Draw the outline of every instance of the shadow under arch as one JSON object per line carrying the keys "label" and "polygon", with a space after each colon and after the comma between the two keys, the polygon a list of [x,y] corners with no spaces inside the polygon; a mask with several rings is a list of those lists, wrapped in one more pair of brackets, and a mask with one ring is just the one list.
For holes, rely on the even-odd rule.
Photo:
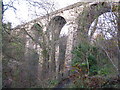
{"label": "shadow under arch", "polygon": [[58,38],[60,34],[61,30],[66,23],[66,21],[64,17],[60,16],[56,16],[52,18],[49,23],[48,26],[47,31],[48,29],[49,34],[51,34],[50,37],[51,35],[52,39],[54,38],[58,39]]}

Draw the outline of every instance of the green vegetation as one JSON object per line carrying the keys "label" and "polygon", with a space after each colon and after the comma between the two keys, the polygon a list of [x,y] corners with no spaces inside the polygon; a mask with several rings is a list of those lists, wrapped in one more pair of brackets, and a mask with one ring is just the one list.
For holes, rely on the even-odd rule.
{"label": "green vegetation", "polygon": [[93,75],[97,73],[98,69],[97,62],[98,61],[97,58],[98,60],[97,55],[98,50],[97,47],[90,45],[86,43],[82,43],[80,44],[74,49],[72,53],[73,53],[74,57],[72,61],[72,66],[76,65],[80,65],[80,66],[85,68],[88,69],[88,73],[91,75]]}
{"label": "green vegetation", "polygon": [[[72,53],[73,53],[74,57],[72,61],[72,66],[75,68],[70,71],[73,72],[77,71],[79,72],[78,77],[74,82],[72,86],[73,87],[80,88],[89,87],[87,88],[92,87],[102,87],[102,86],[104,83],[105,82],[107,82],[107,78],[104,77],[109,77],[111,75],[115,75],[116,72],[115,71],[112,64],[111,63],[104,52],[105,51],[103,51],[99,48],[97,46],[91,45],[88,43],[81,43],[76,47],[75,47]],[[95,86],[94,85],[94,80],[90,82],[90,81],[92,78],[93,76],[97,82],[100,86],[95,85]],[[99,78],[100,76],[101,80]],[[103,83],[102,80],[104,81]]]}
{"label": "green vegetation", "polygon": [[35,27],[36,30],[40,32],[38,33],[43,33],[42,28],[39,24],[34,24],[33,27]]}
{"label": "green vegetation", "polygon": [[[29,25],[33,25],[31,23],[26,24],[21,27],[17,27],[17,29],[11,29],[11,23],[5,24],[3,24],[3,32],[2,29],[1,31],[2,27],[0,22],[0,32],[4,35],[2,36],[0,33],[0,42],[3,38],[3,43],[0,43],[2,47],[2,53],[1,51],[0,53],[0,58],[2,57],[3,63],[2,61],[3,67],[3,82],[4,86],[2,87],[23,88],[55,88],[53,87],[60,88],[100,88],[109,87],[107,88],[113,87],[118,88],[119,84],[119,80],[116,75],[118,73],[116,68],[117,66],[117,58],[119,54],[115,51],[119,50],[117,46],[118,42],[116,39],[115,35],[113,35],[114,38],[107,40],[106,40],[104,35],[101,33],[97,35],[94,38],[94,33],[96,33],[98,18],[97,21],[96,18],[97,18],[102,14],[104,13],[103,9],[107,10],[105,5],[107,4],[105,3],[101,3],[100,6],[97,4],[90,5],[89,7],[85,7],[78,18],[81,17],[78,21],[77,33],[73,33],[73,37],[77,34],[75,38],[71,38],[71,33],[70,37],[65,35],[62,37],[60,37],[60,33],[65,20],[64,19],[63,17],[59,16],[55,16],[55,20],[51,21],[44,26],[41,26],[37,23],[42,23],[40,22],[36,23],[32,26]],[[91,34],[89,38],[88,33],[90,26],[90,25],[95,19],[96,23],[92,28],[95,30],[91,31]],[[104,33],[110,33],[114,34],[113,32],[107,31]],[[72,44],[74,48],[73,47],[72,53],[71,50]],[[70,29],[72,25],[70,22]],[[49,20],[53,20],[50,17]],[[73,26],[75,22],[73,22]],[[1,57],[1,53],[3,54]],[[67,64],[71,64],[71,66],[69,65]],[[27,29],[30,28],[32,29]],[[46,28],[47,30],[44,29]],[[75,44],[74,42],[75,39]],[[70,46],[68,45],[71,44]],[[72,58],[72,63],[71,61]]]}

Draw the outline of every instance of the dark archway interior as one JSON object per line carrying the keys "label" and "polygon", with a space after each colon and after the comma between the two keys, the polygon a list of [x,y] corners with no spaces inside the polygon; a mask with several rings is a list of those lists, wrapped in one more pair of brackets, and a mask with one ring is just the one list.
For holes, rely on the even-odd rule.
{"label": "dark archway interior", "polygon": [[[66,24],[66,20],[61,16],[55,16],[57,17],[53,17],[50,22],[48,28],[49,31],[47,32],[51,32],[52,35],[54,32],[54,38],[58,38],[61,30],[64,25]],[[52,36],[53,38],[53,35]]]}

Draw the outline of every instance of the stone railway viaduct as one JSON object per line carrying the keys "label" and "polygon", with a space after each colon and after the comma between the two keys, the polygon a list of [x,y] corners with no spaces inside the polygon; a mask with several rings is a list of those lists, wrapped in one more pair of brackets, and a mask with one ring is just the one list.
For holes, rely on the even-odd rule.
{"label": "stone railway viaduct", "polygon": [[[66,67],[70,67],[72,57],[72,53],[71,52],[74,47],[79,43],[80,43],[79,36],[80,31],[83,30],[84,30],[84,33],[88,33],[88,31],[92,22],[99,16],[104,13],[112,11],[111,6],[111,4],[106,2],[89,2],[83,3],[84,2],[79,2],[61,9],[57,10],[46,15],[31,21],[25,24],[15,27],[12,33],[13,35],[15,34],[19,34],[20,37],[23,37],[24,35],[25,43],[25,47],[35,50],[40,56],[41,52],[41,47],[37,44],[33,42],[30,36],[30,35],[34,37],[37,36],[42,37],[36,34],[39,34],[34,32],[36,31],[33,28],[34,24],[39,24],[45,32],[48,31],[49,33],[49,38],[47,38],[51,40],[53,38],[57,41],[52,43],[50,48],[54,48],[55,51],[56,49],[56,53],[54,53],[55,59],[57,59],[60,57],[60,49],[62,48],[58,46],[60,46],[58,40],[59,42],[60,37],[62,37],[61,32],[62,28],[67,27],[66,29],[68,30],[66,45],[64,53],[65,65]],[[29,56],[31,55],[28,49],[26,49],[25,56],[26,54]],[[21,34],[22,30],[23,32],[23,27],[27,32],[27,34]],[[70,68],[66,68],[65,71],[69,71]],[[83,28],[83,23],[81,22],[85,22]],[[55,49],[54,47],[51,47],[55,45]],[[57,60],[56,60],[56,62],[60,62]],[[54,34],[54,35],[52,34],[53,32]],[[46,43],[48,43],[47,40]],[[59,68],[59,67],[60,66],[56,67]],[[40,40],[39,38],[38,41]],[[52,51],[51,53],[53,54]],[[37,46],[37,50],[36,48]],[[39,58],[40,60],[40,57]]]}

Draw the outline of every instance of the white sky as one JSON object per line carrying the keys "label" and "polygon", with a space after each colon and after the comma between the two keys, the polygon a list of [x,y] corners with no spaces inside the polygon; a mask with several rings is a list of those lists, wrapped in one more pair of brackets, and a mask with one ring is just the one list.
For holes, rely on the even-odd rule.
{"label": "white sky", "polygon": [[[98,21],[96,27],[96,29],[92,37],[95,39],[96,39],[96,36],[101,33],[104,35],[105,39],[110,39],[115,36],[117,35],[117,23],[115,14],[111,12],[106,12],[108,13],[105,13],[101,15],[98,17]],[[92,23],[89,29],[88,35],[91,35],[91,31],[93,30],[95,23],[96,18]]]}
{"label": "white sky", "polygon": [[[36,14],[34,14],[36,13],[31,11],[31,12],[29,15],[29,10],[31,10],[31,8],[29,9],[25,6],[27,6],[25,2],[23,1],[25,0],[15,0],[20,2],[20,4],[19,6],[16,2],[14,5],[17,9],[17,11],[15,14],[14,11],[11,9],[5,12],[5,17],[4,15],[5,21],[6,22],[11,22],[12,23],[12,27],[15,27],[16,26],[32,20],[33,19],[37,18]],[[57,9],[63,8],[67,6],[75,3],[80,1],[82,0],[51,0],[51,1],[55,2],[56,5],[55,5]],[[68,32],[68,27],[70,26],[65,25],[61,31],[61,34],[67,34]],[[37,11],[42,12],[39,8]],[[11,0],[5,0],[5,2],[9,1]],[[110,28],[114,26],[110,25],[111,27]],[[43,0],[41,1],[45,1],[47,0]],[[89,31],[88,34],[90,33]],[[111,35],[106,35],[109,36]],[[35,8],[34,9],[35,11]]]}
{"label": "white sky", "polygon": [[81,0],[52,0],[58,3],[59,4],[59,8],[63,8],[64,7],[75,3]]}
{"label": "white sky", "polygon": [[[12,27],[14,27],[18,25],[29,21],[38,17],[34,15],[35,13],[36,12],[31,12],[29,15],[29,9],[25,6],[27,6],[25,2],[24,4],[24,0],[22,1],[23,0],[18,0],[20,3],[20,5],[17,4],[17,2],[15,3],[14,4],[17,9],[17,11],[18,12],[14,13],[13,9],[11,9],[7,10],[4,14],[4,22],[7,22],[5,23],[10,22],[12,23]],[[81,0],[52,0],[50,1],[54,1],[56,5],[56,8],[59,9],[67,6],[75,3]],[[4,2],[11,1],[9,0],[5,0]]]}
{"label": "white sky", "polygon": [[[4,14],[4,20],[3,20],[5,23],[10,22],[12,23],[12,27],[15,27],[16,26],[32,20],[38,17],[40,17],[40,14],[38,14],[39,16],[36,15],[34,11],[33,11],[30,12],[29,10],[33,10],[33,8],[31,9],[31,7],[28,9],[26,4],[24,0],[15,0],[20,2],[19,5],[16,1],[14,4],[14,5],[17,9],[17,11],[18,12],[14,13],[13,9],[11,9],[7,10]],[[88,1],[86,2],[91,1],[107,1],[105,0],[40,0],[43,1],[51,1],[55,2],[55,7],[58,9],[62,8],[75,3],[78,2],[83,1],[81,2],[85,2]],[[38,9],[34,8],[34,10],[36,9],[36,11],[41,13],[42,10]],[[11,0],[3,0],[3,2],[7,2]],[[114,1],[120,1],[118,0],[111,0]],[[45,14],[45,12],[42,13]],[[106,0],[108,1],[110,0]]]}

